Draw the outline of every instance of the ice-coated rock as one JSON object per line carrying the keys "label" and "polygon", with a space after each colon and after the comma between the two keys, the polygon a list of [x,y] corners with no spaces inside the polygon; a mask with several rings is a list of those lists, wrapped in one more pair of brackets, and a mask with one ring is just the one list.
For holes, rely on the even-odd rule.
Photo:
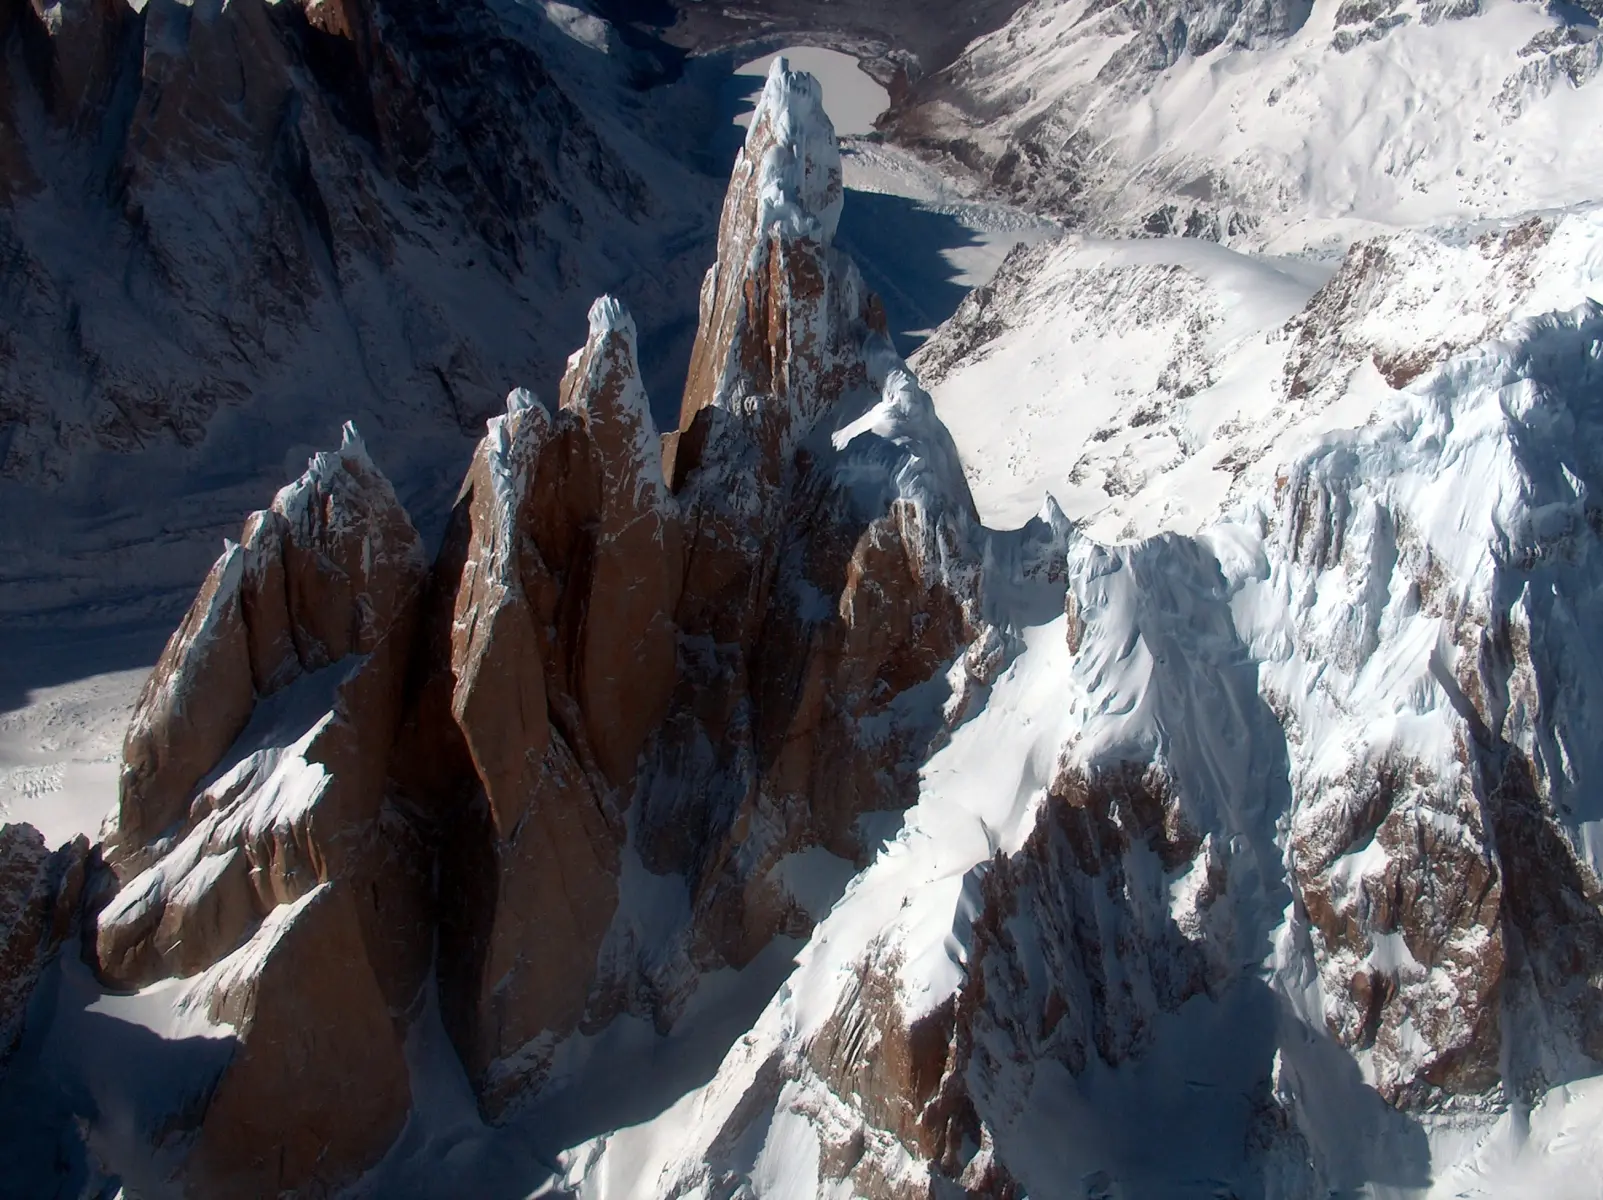
{"label": "ice-coated rock", "polygon": [[[852,263],[831,245],[843,198],[839,152],[817,82],[778,58],[773,64],[732,174],[720,221],[717,260],[703,281],[700,319],[676,434],[670,437],[667,472],[676,492],[708,451],[710,439],[731,439],[735,428],[750,441],[754,461],[739,467],[756,472],[759,486],[774,487],[789,468],[789,458],[814,425],[848,390],[863,386],[860,328],[873,306]],[[714,453],[727,463],[734,452],[722,447]]]}
{"label": "ice-coated rock", "polygon": [[125,742],[116,826],[108,842],[109,860],[123,872],[145,862],[147,848],[187,819],[195,788],[214,771],[249,722],[260,701],[348,656],[370,656],[397,625],[406,623],[425,567],[421,543],[390,484],[373,464],[353,427],[347,425],[340,451],[315,455],[302,477],[275,495],[272,507],[248,518],[241,545],[229,541],[180,627],[172,636],[136,705]]}

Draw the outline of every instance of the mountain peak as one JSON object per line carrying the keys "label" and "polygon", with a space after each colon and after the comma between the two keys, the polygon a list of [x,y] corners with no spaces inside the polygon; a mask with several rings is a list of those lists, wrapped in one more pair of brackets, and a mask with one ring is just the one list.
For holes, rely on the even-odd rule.
{"label": "mountain peak", "polygon": [[750,125],[741,160],[736,169],[737,179],[743,168],[756,171],[758,204],[756,227],[761,231],[777,226],[785,236],[810,238],[829,245],[836,231],[843,205],[840,153],[834,127],[823,106],[822,86],[810,73],[790,71],[788,60],[781,56],[773,61],[760,99]]}

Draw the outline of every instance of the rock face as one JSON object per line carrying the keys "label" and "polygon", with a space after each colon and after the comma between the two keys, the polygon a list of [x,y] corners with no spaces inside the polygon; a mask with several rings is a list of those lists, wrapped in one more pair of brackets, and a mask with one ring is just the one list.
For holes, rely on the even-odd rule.
{"label": "rock face", "polygon": [[52,853],[37,829],[22,823],[0,824],[0,1065],[15,1048],[23,1033],[29,1003],[43,965],[77,929],[78,906],[82,897],[88,843],[82,836]]}
{"label": "rock face", "polygon": [[[588,344],[571,360],[553,413],[517,394],[477,456],[436,581],[455,579],[450,642],[453,713],[474,773],[458,791],[476,829],[446,863],[464,904],[442,914],[442,997],[453,1034],[491,1111],[541,1076],[559,1039],[628,1012],[671,1026],[701,970],[749,962],[776,933],[805,933],[814,916],[787,888],[784,860],[815,848],[856,862],[866,850],[853,825],[864,812],[904,807],[911,795],[910,764],[940,721],[939,702],[897,707],[901,697],[937,676],[958,650],[965,619],[937,545],[941,535],[915,495],[899,498],[896,470],[914,456],[888,441],[844,451],[831,438],[875,402],[927,411],[928,400],[901,375],[853,266],[830,243],[841,200],[838,152],[814,82],[778,66],[770,77],[725,202],[718,263],[708,275],[680,429],[658,442],[635,364],[633,321],[610,299],[595,305]],[[657,875],[682,876],[689,904],[663,944],[663,922],[620,882],[625,856]],[[478,884],[494,862],[495,895]]]}
{"label": "rock face", "polygon": [[402,1015],[414,1001],[430,961],[431,863],[407,814],[388,799],[387,768],[401,711],[425,568],[420,540],[352,426],[339,450],[314,457],[303,476],[247,521],[242,543],[227,546],[151,677],[130,724],[116,821],[103,853],[121,886],[95,918],[91,955],[100,977],[114,985],[133,988],[169,976],[192,978],[185,1003],[232,1027],[239,1044],[198,1121],[190,1170],[194,1186],[263,1195],[336,1186],[378,1156],[399,1131],[411,1100],[401,1051]]}
{"label": "rock face", "polygon": [[362,968],[370,959],[357,909],[359,891],[323,882],[297,901],[273,908],[247,946],[212,969],[195,995],[211,1019],[234,1028],[240,1042],[211,1095],[186,1165],[188,1189],[198,1194],[325,1194],[383,1154],[398,1134],[410,1104],[409,1080],[392,1013],[373,971]]}
{"label": "rock face", "polygon": [[[9,477],[63,480],[73,451],[88,442],[128,452],[161,437],[191,445],[203,437],[218,405],[240,404],[267,379],[310,362],[308,337],[341,317],[355,326],[393,402],[427,389],[429,404],[471,429],[484,419],[499,355],[487,339],[421,290],[430,259],[447,274],[463,271],[474,254],[452,256],[438,235],[415,239],[430,220],[468,236],[496,264],[494,284],[516,294],[520,276],[547,274],[528,261],[539,238],[580,219],[570,205],[584,203],[601,218],[642,216],[650,203],[643,183],[617,160],[525,34],[503,29],[488,8],[409,3],[233,4],[208,8],[85,3],[49,10],[22,1],[8,6],[4,32],[15,69],[6,79],[14,160],[6,174],[9,277],[29,300],[8,318],[4,420],[18,425],[0,469]],[[111,226],[109,273],[134,272],[141,301],[113,310],[94,292],[97,270],[64,254],[42,204]],[[186,188],[207,198],[199,229],[176,202]],[[400,322],[414,350],[402,359],[385,334]],[[460,64],[470,58],[497,66],[469,84]],[[51,393],[85,390],[81,407],[66,412]],[[147,345],[118,336],[118,316],[152,339]],[[523,354],[541,341],[549,362],[557,346],[523,328]],[[539,143],[545,129],[561,138],[551,151]],[[378,293],[386,280],[400,296]]]}
{"label": "rock face", "polygon": [[[786,855],[817,845],[855,862],[865,852],[853,826],[864,812],[902,809],[911,798],[907,754],[932,735],[929,713],[897,712],[899,698],[940,672],[959,650],[964,631],[961,584],[947,575],[942,543],[965,537],[974,518],[965,487],[948,510],[934,511],[923,492],[936,472],[897,474],[918,460],[926,434],[937,453],[952,453],[938,427],[896,440],[871,427],[878,412],[887,425],[929,418],[928,399],[902,371],[886,340],[883,316],[849,259],[832,244],[842,200],[838,149],[815,80],[775,66],[737,162],[721,220],[719,261],[703,284],[701,321],[677,431],[668,438],[666,461],[684,516],[687,567],[678,620],[681,636],[681,693],[661,743],[659,766],[640,818],[640,852],[649,869],[689,875],[701,926],[698,960],[744,964],[776,931],[804,929],[809,919],[767,877]],[[885,741],[864,744],[865,717],[888,717]],[[870,426],[859,442],[853,423]]]}
{"label": "rock face", "polygon": [[443,870],[443,894],[460,898],[442,912],[442,996],[449,1027],[490,1108],[497,1109],[526,1082],[524,1056],[574,1030],[585,1015],[601,944],[618,904],[621,845],[642,749],[667,709],[676,670],[674,613],[683,569],[678,512],[662,476],[660,443],[637,371],[634,322],[616,301],[603,298],[592,307],[589,340],[570,362],[554,416],[525,392],[514,393],[475,457],[436,576],[438,586],[454,590],[449,640],[450,712],[472,768],[458,792],[470,815]]}

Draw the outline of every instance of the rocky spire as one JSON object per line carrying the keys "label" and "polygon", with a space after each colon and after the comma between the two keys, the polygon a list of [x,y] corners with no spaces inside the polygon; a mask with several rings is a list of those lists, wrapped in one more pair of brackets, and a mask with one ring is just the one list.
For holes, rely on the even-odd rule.
{"label": "rocky spire", "polygon": [[[634,794],[642,749],[666,713],[677,676],[675,623],[683,568],[678,512],[661,473],[660,442],[638,371],[634,320],[620,302],[605,296],[590,308],[588,341],[570,359],[554,414],[517,392],[482,444],[463,490],[454,540],[463,547],[460,568],[445,554],[436,578],[457,579],[450,642],[451,709],[475,773],[466,793],[481,792],[487,808],[443,865],[448,887],[442,947],[442,993],[452,1034],[491,1112],[528,1083],[530,1044],[567,1035],[585,1014],[604,936],[618,903],[622,812]],[[531,929],[539,929],[540,953],[530,954]]]}
{"label": "rocky spire", "polygon": [[213,770],[249,720],[259,698],[271,695],[303,675],[354,654],[370,654],[406,611],[426,569],[421,541],[389,482],[373,463],[353,425],[346,423],[339,450],[315,455],[300,478],[278,492],[271,507],[249,516],[239,543],[228,542],[140,695],[125,742],[112,861],[134,856],[182,815],[196,786]]}
{"label": "rocky spire", "polygon": [[698,413],[712,405],[743,418],[760,444],[763,475],[772,480],[782,471],[797,443],[852,383],[860,383],[860,338],[854,336],[867,300],[854,266],[831,246],[843,203],[839,148],[815,78],[791,71],[783,57],[775,59],[732,175],[720,222],[717,261],[704,279],[698,332],[681,408],[679,436],[670,446],[670,470],[676,489],[698,461],[707,429],[693,431]]}
{"label": "rocky spire", "polygon": [[[137,703],[125,745],[119,807],[103,853],[123,885],[98,912],[89,944],[96,971],[113,986],[139,986],[166,977],[196,977],[184,1002],[232,1028],[238,1042],[193,1130],[190,1176],[205,1189],[257,1195],[337,1186],[394,1140],[410,1103],[399,1032],[391,1016],[412,1004],[428,963],[427,866],[410,855],[417,845],[405,818],[386,809],[386,769],[401,707],[424,562],[420,539],[390,486],[349,424],[337,451],[315,455],[304,474],[247,521],[241,543],[228,542]],[[263,1143],[287,1148],[272,1162],[258,1152]],[[299,1054],[282,1052],[291,1030]]]}
{"label": "rocky spire", "polygon": [[677,506],[668,491],[661,468],[661,444],[638,371],[634,320],[618,301],[604,296],[590,308],[588,343],[570,363],[562,384],[562,408],[578,418],[587,437],[593,472],[600,483],[585,625],[576,651],[575,687],[598,762],[614,787],[631,782],[647,734],[664,716],[675,675],[675,629],[673,619],[682,583],[682,551]]}
{"label": "rocky spire", "polygon": [[[189,1175],[212,1190],[330,1188],[376,1158],[407,1106],[398,1046],[432,961],[441,1014],[485,1114],[494,1118],[540,1083],[563,1041],[626,1013],[671,1026],[707,968],[745,965],[779,933],[806,934],[819,897],[797,897],[782,864],[812,851],[858,862],[862,814],[906,807],[942,705],[902,702],[948,668],[971,630],[947,560],[973,549],[950,534],[942,505],[973,521],[959,464],[929,401],[895,355],[852,263],[831,244],[841,204],[839,153],[814,80],[778,64],[771,74],[724,209],[719,261],[710,272],[682,429],[661,439],[639,375],[635,322],[615,298],[598,299],[550,407],[520,388],[486,427],[426,581],[415,533],[352,429],[226,548],[151,680],[129,733],[122,809],[107,851],[121,887],[98,914],[93,951],[101,977],[121,987],[198,974],[192,995],[246,1043],[203,1115]],[[267,1175],[248,1146],[305,1140],[299,1107],[276,1101],[294,1064],[266,1042],[300,1023],[346,1080],[374,1061],[372,1094],[354,1098],[328,1080],[328,1154],[292,1155]],[[325,965],[352,963],[343,1001],[326,994]],[[663,889],[684,889],[683,903],[655,914]]]}

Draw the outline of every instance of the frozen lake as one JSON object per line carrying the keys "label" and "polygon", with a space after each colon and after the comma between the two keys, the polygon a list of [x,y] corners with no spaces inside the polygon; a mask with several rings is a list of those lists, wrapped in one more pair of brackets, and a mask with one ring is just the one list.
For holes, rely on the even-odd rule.
{"label": "frozen lake", "polygon": [[733,119],[742,128],[749,124],[751,112],[773,59],[785,56],[792,69],[811,73],[824,87],[824,107],[835,127],[836,133],[843,138],[864,135],[873,132],[875,119],[889,106],[887,91],[863,71],[855,59],[839,51],[804,46],[789,48],[752,60],[735,69],[736,80],[749,80],[741,111]]}

